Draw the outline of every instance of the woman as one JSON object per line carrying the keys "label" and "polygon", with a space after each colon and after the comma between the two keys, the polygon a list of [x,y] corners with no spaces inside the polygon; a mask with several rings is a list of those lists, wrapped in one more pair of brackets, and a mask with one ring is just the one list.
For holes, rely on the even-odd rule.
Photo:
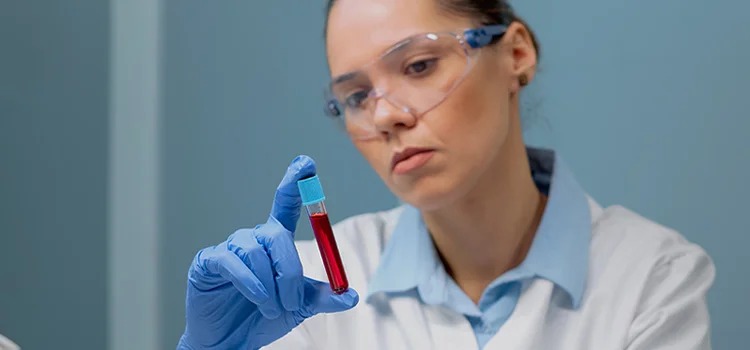
{"label": "woman", "polygon": [[349,218],[334,227],[351,288],[340,296],[331,292],[314,242],[293,242],[293,234],[301,210],[296,180],[315,174],[314,161],[302,155],[293,161],[278,188],[267,223],[235,232],[224,243],[199,251],[190,269],[187,296],[187,324],[179,348],[189,349],[383,349],[710,349],[708,313],[704,297],[714,280],[714,266],[704,251],[674,232],[618,206],[602,208],[582,190],[560,157],[551,150],[527,148],[523,143],[518,94],[534,78],[539,49],[532,33],[504,0],[339,0],[329,2],[326,41],[331,74],[329,113],[343,122],[354,144],[395,195],[408,204],[392,210]]}

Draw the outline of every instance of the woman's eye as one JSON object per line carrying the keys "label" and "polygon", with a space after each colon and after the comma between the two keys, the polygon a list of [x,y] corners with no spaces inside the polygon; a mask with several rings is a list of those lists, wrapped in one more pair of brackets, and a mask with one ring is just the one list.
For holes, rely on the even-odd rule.
{"label": "woman's eye", "polygon": [[437,59],[433,58],[434,59],[428,59],[422,60],[412,63],[407,66],[406,73],[409,74],[422,74],[432,67],[436,63]]}
{"label": "woman's eye", "polygon": [[360,90],[349,95],[346,99],[346,104],[347,106],[357,108],[361,106],[363,102],[367,99],[368,95],[368,93],[369,92]]}

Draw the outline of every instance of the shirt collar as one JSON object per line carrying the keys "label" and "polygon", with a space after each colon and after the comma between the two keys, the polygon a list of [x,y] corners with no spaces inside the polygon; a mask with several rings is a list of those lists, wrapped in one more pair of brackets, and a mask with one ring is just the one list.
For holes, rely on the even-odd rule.
{"label": "shirt collar", "polygon": [[[541,192],[547,194],[548,200],[539,227],[526,258],[517,269],[523,269],[554,283],[568,294],[574,307],[578,307],[583,296],[588,268],[589,246],[591,234],[591,222],[587,196],[563,161],[551,150],[527,148],[533,178]],[[382,255],[380,263],[370,283],[366,300],[379,293],[404,292],[417,287],[431,279],[441,263],[419,210],[409,205],[405,205]]]}

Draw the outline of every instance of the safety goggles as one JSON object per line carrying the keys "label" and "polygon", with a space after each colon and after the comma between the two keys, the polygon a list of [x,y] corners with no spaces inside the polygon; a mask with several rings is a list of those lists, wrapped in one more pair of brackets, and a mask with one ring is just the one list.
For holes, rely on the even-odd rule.
{"label": "safety goggles", "polygon": [[504,25],[489,25],[477,28],[464,30],[462,34],[451,32],[422,33],[409,37],[391,47],[375,59],[360,69],[335,77],[325,89],[326,105],[326,114],[338,120],[352,138],[361,140],[377,137],[379,133],[373,119],[378,99],[384,99],[400,110],[418,117],[439,105],[460,83],[468,73],[480,49],[503,36],[508,27]]}

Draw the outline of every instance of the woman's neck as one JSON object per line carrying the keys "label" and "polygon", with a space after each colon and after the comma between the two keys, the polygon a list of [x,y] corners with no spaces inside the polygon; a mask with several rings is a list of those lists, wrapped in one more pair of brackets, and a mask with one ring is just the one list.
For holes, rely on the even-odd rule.
{"label": "woman's neck", "polygon": [[422,213],[426,224],[448,272],[471,299],[477,304],[486,286],[502,274],[520,264],[526,256],[541,218],[547,199],[540,194],[530,175],[529,164],[525,147],[522,141],[509,140],[504,154],[499,155],[498,160],[469,194],[449,207]]}

